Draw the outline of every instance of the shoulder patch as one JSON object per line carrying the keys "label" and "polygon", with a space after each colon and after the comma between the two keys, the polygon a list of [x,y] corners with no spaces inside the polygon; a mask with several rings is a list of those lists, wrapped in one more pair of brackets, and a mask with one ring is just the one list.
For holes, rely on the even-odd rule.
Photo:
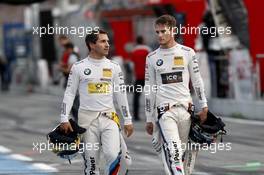
{"label": "shoulder patch", "polygon": [[183,46],[182,45],[181,49],[187,51],[191,51],[191,49],[187,47]]}
{"label": "shoulder patch", "polygon": [[119,66],[120,65],[116,62],[112,60],[109,61],[114,64]]}
{"label": "shoulder patch", "polygon": [[84,58],[83,60],[78,61],[74,63],[74,65],[78,65],[84,62]]}
{"label": "shoulder patch", "polygon": [[147,57],[150,57],[156,54],[158,52],[154,51],[150,53],[149,53]]}

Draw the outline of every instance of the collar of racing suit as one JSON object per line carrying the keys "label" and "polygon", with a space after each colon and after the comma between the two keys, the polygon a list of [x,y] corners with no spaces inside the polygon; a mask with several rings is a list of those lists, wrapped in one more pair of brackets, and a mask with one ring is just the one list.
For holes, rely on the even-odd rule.
{"label": "collar of racing suit", "polygon": [[90,56],[87,57],[88,61],[89,61],[93,63],[98,64],[103,62],[108,58],[104,57],[101,59],[97,59],[93,58]]}
{"label": "collar of racing suit", "polygon": [[159,50],[162,52],[166,52],[174,50],[175,48],[179,46],[179,45],[177,42],[173,47],[167,48],[163,48],[159,47]]}

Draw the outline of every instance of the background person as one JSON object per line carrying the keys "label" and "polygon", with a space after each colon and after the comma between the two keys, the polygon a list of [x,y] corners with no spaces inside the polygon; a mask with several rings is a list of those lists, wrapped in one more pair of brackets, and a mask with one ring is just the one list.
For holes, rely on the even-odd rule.
{"label": "background person", "polygon": [[139,114],[140,98],[141,92],[136,90],[137,89],[142,89],[144,88],[145,78],[145,68],[146,58],[148,54],[151,50],[151,48],[144,44],[144,39],[142,36],[138,36],[136,39],[136,45],[131,54],[131,60],[134,64],[134,70],[136,81],[135,79],[134,90],[135,88],[134,93],[133,103],[134,117],[135,121],[139,121],[140,119]]}
{"label": "background person", "polygon": [[[65,78],[63,87],[66,88],[70,72],[72,65],[80,59],[78,54],[74,52],[74,45],[71,43],[67,43],[64,45],[65,51],[67,54],[68,55],[66,60],[61,60],[66,62],[60,62],[60,69],[62,72]],[[78,111],[80,102],[79,101],[79,97],[78,93],[77,93],[74,100],[71,112],[72,112],[72,115],[75,121],[78,121]]]}
{"label": "background person", "polygon": [[64,46],[65,51],[64,51],[67,56],[63,57],[63,58],[60,63],[60,69],[64,75],[65,77],[65,81],[63,87],[66,88],[67,82],[72,65],[79,60],[79,55],[75,52],[74,51],[74,45],[71,43],[66,43]]}

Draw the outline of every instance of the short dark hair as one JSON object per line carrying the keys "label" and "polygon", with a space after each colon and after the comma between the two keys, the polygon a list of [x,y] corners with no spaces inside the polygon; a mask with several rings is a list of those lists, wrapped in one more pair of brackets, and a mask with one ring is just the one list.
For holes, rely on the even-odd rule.
{"label": "short dark hair", "polygon": [[160,16],[160,17],[156,19],[155,24],[156,25],[163,24],[161,25],[166,25],[171,29],[174,27],[176,27],[176,20],[173,16],[169,15],[164,15]]}
{"label": "short dark hair", "polygon": [[66,43],[64,46],[65,49],[74,49],[74,47],[73,43],[69,42],[70,43]]}
{"label": "short dark hair", "polygon": [[94,30],[89,34],[87,34],[85,38],[85,42],[90,52],[91,50],[91,48],[89,44],[91,43],[95,44],[96,43],[98,39],[98,35],[101,34],[106,34],[108,33],[104,31],[100,29],[101,30]]}
{"label": "short dark hair", "polygon": [[144,38],[141,36],[137,36],[136,40],[137,44],[143,44],[144,42]]}

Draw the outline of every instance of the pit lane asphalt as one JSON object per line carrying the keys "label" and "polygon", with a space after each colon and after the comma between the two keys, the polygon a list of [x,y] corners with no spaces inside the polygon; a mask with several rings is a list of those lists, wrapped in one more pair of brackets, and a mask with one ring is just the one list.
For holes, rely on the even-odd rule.
{"label": "pit lane asphalt", "polygon": [[[35,144],[43,142],[46,143],[46,134],[58,124],[59,120],[60,105],[62,98],[61,94],[54,95],[39,93],[26,94],[20,91],[16,91],[5,94],[0,93],[0,145],[11,150],[11,153],[2,153],[0,148],[0,164],[9,160],[9,164],[5,164],[5,167],[0,165],[0,174],[71,174],[73,175],[82,174],[82,161],[81,157],[77,157],[70,166],[67,162],[57,157],[49,151],[40,152],[33,149]],[[263,135],[264,131],[263,127],[264,123],[260,121],[239,120],[227,118],[223,118],[227,125],[228,135],[224,137],[224,143],[231,143],[231,151],[221,151],[219,150],[215,153],[210,153],[213,151],[203,151],[199,152],[194,175],[204,175],[208,174],[217,175],[257,175],[264,174],[264,160],[263,155],[264,139]],[[144,130],[144,122],[135,122],[135,132],[133,136],[127,140],[128,147],[133,160],[133,165],[130,170],[129,174],[142,175],[142,174],[151,175],[163,175],[162,166],[159,160],[151,148],[151,137],[146,134]],[[43,164],[52,168],[28,169],[20,169],[12,159],[12,154],[18,154],[26,156],[33,160],[27,161],[18,159],[18,163],[22,163],[24,167],[39,164]],[[141,110],[142,118],[144,118],[143,109]],[[129,95],[130,105],[132,97]],[[143,99],[141,99],[141,104],[143,104]]]}

